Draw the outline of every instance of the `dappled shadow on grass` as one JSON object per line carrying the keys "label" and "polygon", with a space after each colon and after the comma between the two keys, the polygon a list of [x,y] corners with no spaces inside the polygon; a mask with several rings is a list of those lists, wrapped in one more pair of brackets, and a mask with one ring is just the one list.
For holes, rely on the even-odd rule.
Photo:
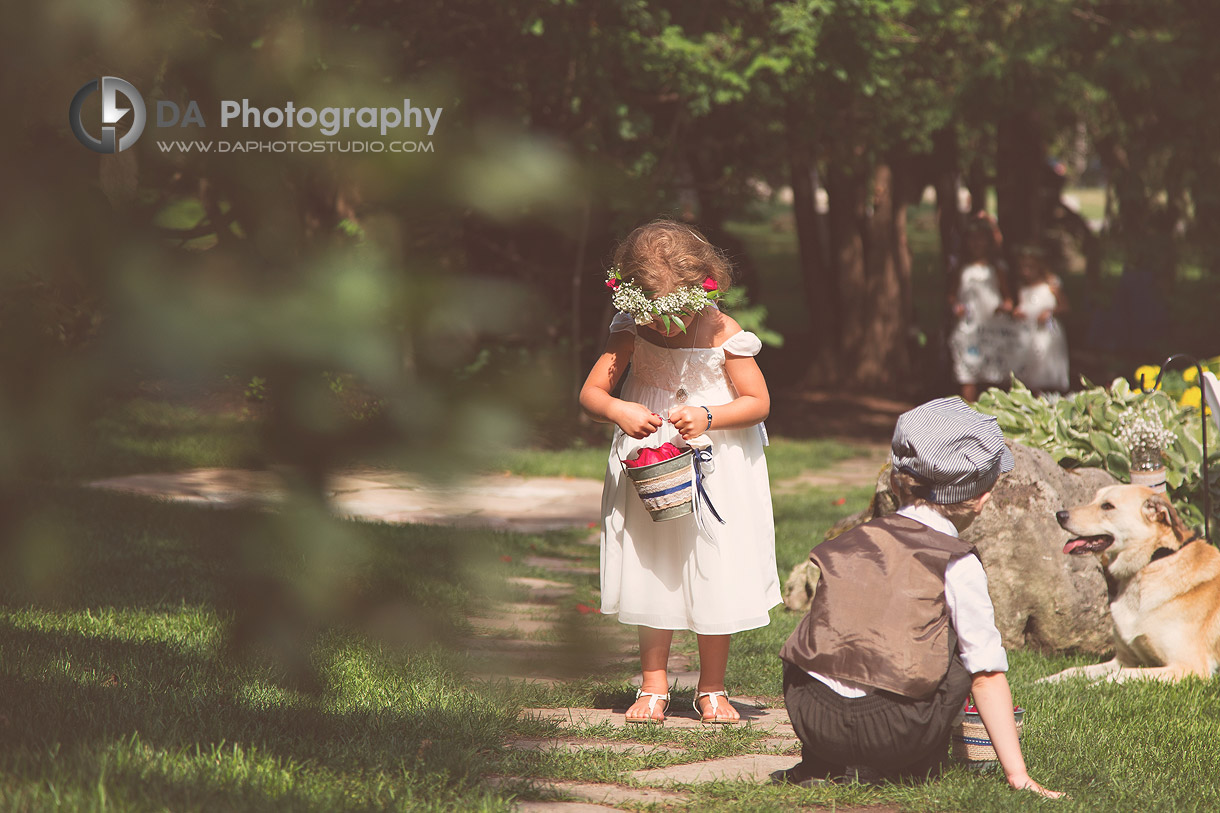
{"label": "dappled shadow on grass", "polygon": [[[172,640],[125,640],[122,635],[167,634],[130,621],[109,634],[29,628],[47,619],[16,614],[0,626],[0,672],[5,690],[0,695],[0,768],[14,786],[90,789],[104,776],[108,794],[118,799],[131,795],[157,807],[243,808],[334,809],[351,806],[351,785],[370,795],[396,788],[400,796],[422,783],[457,788],[489,772],[487,745],[502,741],[514,709],[474,696],[451,677],[455,665],[436,651],[383,657],[365,642],[333,638],[313,653],[329,682],[318,696],[284,689],[273,669],[245,666],[203,647]],[[302,783],[318,788],[298,796],[293,788]]]}
{"label": "dappled shadow on grass", "polygon": [[259,424],[252,413],[244,416],[233,411],[202,408],[155,397],[135,397],[109,401],[100,408],[96,417],[86,426],[80,427],[79,437],[63,438],[61,446],[46,450],[38,476],[65,478],[86,478],[218,466],[260,468],[263,462],[259,442]]}
{"label": "dappled shadow on grass", "polygon": [[[528,556],[564,553],[573,535],[526,536],[483,530],[338,522],[301,510],[210,509],[74,488],[30,487],[18,496],[26,514],[0,565],[0,769],[11,781],[0,797],[21,807],[94,805],[96,787],[136,807],[333,809],[393,806],[417,796],[424,807],[482,792],[492,807],[504,804],[478,783],[490,771],[521,704],[515,694],[468,686],[462,677],[477,659],[464,653],[470,609],[494,596],[507,598],[505,575],[536,575]],[[558,641],[524,641],[558,649],[585,675],[605,669],[593,663],[601,635],[589,635],[592,620],[571,607]],[[570,601],[591,601],[592,577],[582,576]]]}
{"label": "dappled shadow on grass", "polygon": [[201,604],[240,613],[243,602],[265,602],[272,587],[324,568],[331,570],[335,582],[312,586],[331,588],[336,595],[318,596],[319,601],[361,604],[383,600],[415,597],[454,616],[462,594],[474,590],[495,550],[484,542],[493,532],[425,526],[401,526],[333,520],[320,511],[295,513],[292,506],[276,512],[239,508],[201,507],[75,487],[25,487],[19,497],[26,519],[1,549],[0,600],[11,606],[36,605],[60,611],[95,607],[159,609]]}

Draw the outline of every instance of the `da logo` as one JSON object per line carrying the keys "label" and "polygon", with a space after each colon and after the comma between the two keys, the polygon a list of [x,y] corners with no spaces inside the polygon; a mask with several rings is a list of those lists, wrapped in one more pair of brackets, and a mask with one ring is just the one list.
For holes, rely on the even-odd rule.
{"label": "da logo", "polygon": [[[82,144],[97,153],[112,154],[126,149],[134,144],[143,131],[146,120],[146,110],[142,96],[132,84],[118,77],[104,76],[99,80],[92,80],[80,88],[72,100],[69,115],[72,131]],[[81,114],[84,103],[100,87],[102,95],[102,118],[101,139],[95,138],[85,127]],[[115,127],[129,112],[133,114],[128,132],[119,139]],[[125,97],[131,107],[119,107],[119,94]]]}

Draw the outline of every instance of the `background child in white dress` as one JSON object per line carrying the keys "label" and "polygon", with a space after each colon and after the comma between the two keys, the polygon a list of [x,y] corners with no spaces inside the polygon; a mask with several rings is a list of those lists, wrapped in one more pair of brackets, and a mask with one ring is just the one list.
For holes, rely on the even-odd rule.
{"label": "background child in white dress", "polygon": [[1012,326],[1007,314],[1012,308],[1012,300],[1006,283],[1004,270],[999,266],[997,237],[988,222],[973,222],[965,236],[964,255],[962,263],[948,297],[950,310],[955,320],[949,339],[954,375],[959,385],[961,397],[969,401],[977,400],[980,387],[1007,382],[1011,368]]}
{"label": "background child in white dress", "polygon": [[1057,317],[1067,312],[1068,304],[1059,278],[1049,270],[1043,254],[1036,247],[1023,247],[1016,252],[1016,268],[1019,285],[1017,306],[1013,314],[1020,328],[1013,368],[1017,378],[1036,393],[1048,391],[1065,392],[1069,387],[1069,362],[1066,335]]}
{"label": "background child in white dress", "polygon": [[[734,723],[740,718],[724,693],[730,634],[768,624],[769,610],[781,601],[774,551],[774,529],[761,423],[768,415],[770,403],[766,383],[754,359],[762,343],[716,307],[713,300],[731,283],[728,260],[697,231],[676,221],[658,221],[635,230],[618,248],[608,283],[620,312],[611,323],[609,341],[582,388],[579,403],[594,420],[616,424],[604,486],[601,572],[602,610],[639,629],[642,683],[636,702],[627,710],[627,722],[662,722],[669,699],[667,665],[673,630],[691,630],[698,635],[700,670],[695,708],[704,722]],[[703,478],[707,496],[723,523],[710,519],[701,526],[695,515],[654,522],[624,472],[623,464],[644,448],[674,442],[680,446],[702,435],[711,441],[714,469]],[[620,398],[612,394],[630,364]]]}

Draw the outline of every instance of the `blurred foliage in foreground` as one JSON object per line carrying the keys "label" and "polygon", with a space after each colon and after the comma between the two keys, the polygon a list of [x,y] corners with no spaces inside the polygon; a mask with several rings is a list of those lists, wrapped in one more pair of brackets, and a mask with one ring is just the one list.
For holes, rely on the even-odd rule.
{"label": "blurred foliage in foreground", "polygon": [[[24,85],[7,75],[4,94],[22,114],[11,123],[0,213],[0,564],[17,579],[53,585],[71,571],[69,530],[20,495],[32,477],[71,478],[74,460],[111,404],[155,386],[167,392],[194,392],[237,371],[253,371],[264,417],[244,452],[250,465],[278,467],[294,492],[286,509],[269,516],[235,516],[225,564],[260,586],[235,603],[234,644],[283,654],[288,665],[309,671],[309,636],[339,604],[360,560],[349,532],[325,511],[326,472],[357,457],[438,475],[456,473],[504,440],[520,436],[524,415],[561,397],[545,366],[524,369],[509,383],[459,374],[485,345],[508,342],[540,320],[537,305],[521,286],[469,261],[460,239],[474,220],[493,228],[537,217],[558,234],[570,227],[576,165],[560,149],[491,109],[475,118],[462,110],[468,93],[477,93],[457,58],[410,61],[399,29],[355,24],[346,6],[281,1],[255,5],[60,2],[29,8],[24,20],[0,33],[9,53],[27,53]],[[263,106],[390,106],[414,105],[444,110],[429,153],[207,153],[160,150],[158,138],[282,140],[313,137],[279,129],[223,131],[215,117],[222,99],[248,99]],[[67,122],[68,103],[85,81],[108,75],[123,77],[142,91],[149,116],[145,133],[134,148],[101,156],[76,143]],[[154,125],[160,99],[198,102],[208,129],[169,134]],[[335,393],[352,381],[375,408],[355,415]],[[100,93],[92,94],[83,114],[95,132],[102,121]],[[377,131],[352,131],[342,136],[376,141]],[[299,566],[273,569],[271,559]]]}

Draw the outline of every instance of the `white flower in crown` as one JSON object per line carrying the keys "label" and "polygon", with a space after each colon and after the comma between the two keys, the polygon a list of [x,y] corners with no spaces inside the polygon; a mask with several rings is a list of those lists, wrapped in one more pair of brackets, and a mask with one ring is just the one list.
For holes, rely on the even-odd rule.
{"label": "white flower in crown", "polygon": [[[701,285],[684,286],[664,295],[653,298],[633,281],[623,279],[619,266],[612,266],[607,273],[606,284],[612,291],[612,303],[618,311],[631,315],[637,325],[646,325],[657,319],[668,330],[675,317],[687,313],[696,313],[719,299],[721,292],[715,280],[708,276]],[[685,323],[679,318],[676,322],[681,331],[685,333]]]}

